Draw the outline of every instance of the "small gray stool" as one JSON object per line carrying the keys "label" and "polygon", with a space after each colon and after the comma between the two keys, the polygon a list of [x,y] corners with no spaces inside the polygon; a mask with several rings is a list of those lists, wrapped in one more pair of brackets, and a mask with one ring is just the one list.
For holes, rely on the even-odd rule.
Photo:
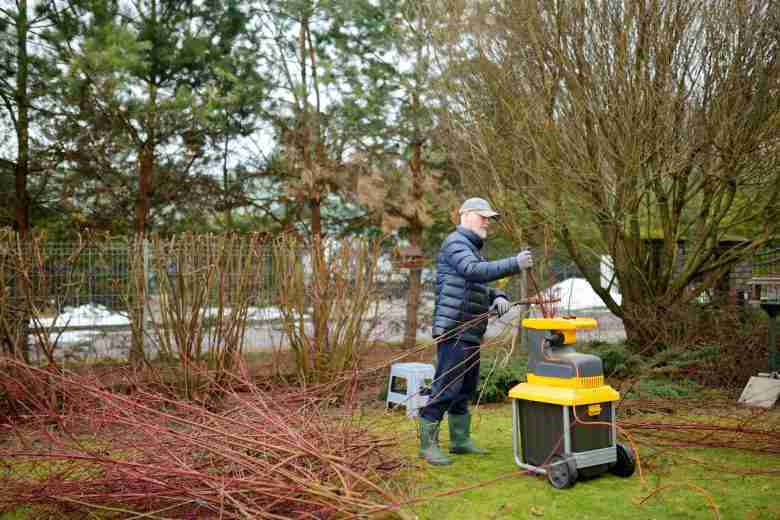
{"label": "small gray stool", "polygon": [[391,367],[386,404],[387,408],[391,403],[405,406],[407,416],[414,419],[418,414],[419,409],[427,404],[429,396],[420,394],[424,387],[429,387],[434,377],[435,371],[434,365],[416,362],[394,363]]}

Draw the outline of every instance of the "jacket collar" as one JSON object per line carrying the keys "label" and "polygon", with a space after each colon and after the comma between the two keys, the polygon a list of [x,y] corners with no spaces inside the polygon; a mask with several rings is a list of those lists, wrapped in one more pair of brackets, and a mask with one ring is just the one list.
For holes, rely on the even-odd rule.
{"label": "jacket collar", "polygon": [[482,238],[473,231],[462,226],[458,225],[456,229],[460,233],[466,237],[478,250],[482,248],[483,244]]}

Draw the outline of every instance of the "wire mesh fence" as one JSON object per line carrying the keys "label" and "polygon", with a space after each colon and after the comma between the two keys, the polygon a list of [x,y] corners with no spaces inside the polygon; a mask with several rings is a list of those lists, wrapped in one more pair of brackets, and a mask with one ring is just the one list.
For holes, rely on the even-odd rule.
{"label": "wire mesh fence", "polygon": [[[142,334],[143,348],[153,351],[160,348],[160,342],[151,337],[153,328],[134,330],[137,321],[157,327],[167,319],[192,320],[201,326],[212,327],[219,314],[242,308],[247,326],[243,340],[248,349],[267,349],[284,342],[279,309],[281,286],[273,268],[276,243],[235,236],[193,235],[151,240],[94,239],[70,242],[59,242],[38,238],[22,243],[12,232],[0,236],[0,337],[25,337],[30,360],[44,359],[47,351],[58,357],[128,357],[135,335]],[[383,256],[377,267],[376,297],[384,302],[382,309],[397,323],[386,328],[398,334],[403,322],[404,299],[408,288],[408,269],[401,269],[391,263],[389,252]],[[429,312],[434,290],[434,275],[431,269],[423,268],[422,312]],[[290,260],[310,274],[311,262],[308,250],[303,249]],[[193,316],[194,304],[203,315]],[[3,350],[13,352],[12,348],[3,345]]]}
{"label": "wire mesh fence", "polygon": [[[94,238],[70,242],[54,242],[37,236],[23,242],[11,232],[3,231],[0,241],[0,333],[2,351],[18,355],[25,351],[32,360],[47,355],[74,356],[126,356],[132,343],[134,323],[161,322],[166,308],[181,312],[193,305],[192,296],[198,295],[197,306],[206,310],[217,307],[228,310],[239,302],[256,310],[247,320],[263,321],[262,309],[272,304],[276,294],[270,266],[272,251],[264,242],[251,237],[194,235],[167,240],[157,239],[138,241]],[[193,322],[203,323],[199,315]],[[135,332],[143,333],[143,325]]]}
{"label": "wire mesh fence", "polygon": [[[45,280],[50,297],[51,312],[61,313],[70,308],[86,306],[97,306],[112,311],[120,311],[125,309],[131,270],[132,255],[137,254],[127,242],[94,243],[86,245],[71,243],[48,242],[39,246],[43,261],[40,268],[34,275],[37,280]],[[163,278],[167,278],[175,292],[175,284],[185,277],[194,275],[216,260],[217,252],[206,242],[194,247],[190,244],[174,244],[166,248],[155,247],[146,239],[140,249],[147,295],[151,297],[159,294]],[[220,273],[227,278],[226,289],[231,293],[239,288],[241,274],[247,270],[247,266],[241,263],[251,262],[260,275],[253,287],[254,303],[261,304],[273,302],[274,288],[270,248],[253,255],[244,254],[247,247],[247,243],[237,242],[228,252],[220,251],[222,255],[230,258],[234,265],[225,267]]]}
{"label": "wire mesh fence", "polygon": [[[247,349],[267,350],[284,342],[284,330],[280,322],[281,286],[273,268],[275,243],[236,236],[192,235],[138,241],[112,238],[67,242],[50,241],[42,237],[23,244],[11,233],[0,236],[0,278],[4,282],[0,296],[0,323],[6,331],[22,317],[23,325],[15,334],[27,336],[31,360],[44,358],[47,352],[60,357],[93,358],[108,357],[125,358],[141,333],[143,349],[159,350],[161,342],[150,338],[150,330],[133,330],[138,321],[156,326],[165,320],[166,313],[179,320],[190,319],[202,326],[212,326],[219,309],[245,308],[246,329],[242,338]],[[383,326],[377,331],[388,341],[402,338],[404,326],[410,269],[393,262],[391,250],[379,257],[375,285]],[[423,335],[429,332],[430,318],[433,312],[436,277],[435,262],[430,259],[421,267],[421,289],[418,325]],[[561,261],[552,266],[545,287],[563,279],[579,275],[577,269]],[[311,262],[308,250],[304,248],[290,260],[310,272]],[[519,277],[513,277],[504,288],[511,297],[520,298]],[[200,300],[197,304],[204,317],[185,312],[195,294]]]}

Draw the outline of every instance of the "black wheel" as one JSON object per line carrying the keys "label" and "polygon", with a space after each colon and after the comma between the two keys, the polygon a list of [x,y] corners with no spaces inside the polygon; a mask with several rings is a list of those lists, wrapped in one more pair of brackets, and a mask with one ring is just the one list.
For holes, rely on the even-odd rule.
{"label": "black wheel", "polygon": [[586,467],[577,469],[578,475],[578,480],[583,479],[587,479],[596,477],[600,475],[609,470],[610,465],[606,464],[601,464],[599,465]]}
{"label": "black wheel", "polygon": [[560,456],[553,456],[547,469],[547,479],[550,484],[557,489],[563,489],[571,487],[576,483],[578,475],[575,463],[573,459],[567,459]]}
{"label": "black wheel", "polygon": [[624,445],[621,443],[617,443],[616,447],[617,451],[617,459],[610,469],[610,472],[620,477],[626,478],[632,476],[635,471],[636,465],[636,459],[633,450],[628,446]]}

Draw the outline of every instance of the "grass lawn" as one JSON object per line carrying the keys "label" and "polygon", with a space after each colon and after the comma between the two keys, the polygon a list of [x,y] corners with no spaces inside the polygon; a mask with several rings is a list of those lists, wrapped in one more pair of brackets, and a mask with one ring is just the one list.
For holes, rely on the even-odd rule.
{"label": "grass lawn", "polygon": [[[411,501],[402,510],[404,519],[435,520],[520,519],[594,519],[703,519],[780,520],[780,456],[721,448],[662,448],[649,438],[633,433],[640,451],[640,469],[631,478],[623,479],[607,473],[589,480],[580,479],[572,489],[557,490],[548,484],[546,478],[529,474],[516,466],[512,451],[512,408],[510,403],[483,405],[473,410],[473,436],[478,445],[491,450],[488,456],[452,456],[454,465],[434,468],[417,457],[418,442],[415,421],[407,419],[402,409],[384,412],[380,405],[367,407],[363,418],[371,423],[377,433],[399,435],[402,454],[411,464],[389,484],[401,495],[409,496]],[[632,422],[667,422],[732,425],[739,420],[740,409],[726,407],[711,410],[687,408],[685,412],[661,413],[648,411],[631,417]],[[17,509],[0,515],[0,520],[17,520],[66,518],[37,507]],[[767,426],[778,432],[780,424],[780,409],[761,416],[751,427]],[[448,448],[448,433],[445,419],[441,435],[443,447]],[[95,513],[91,518],[117,518],[109,513]],[[22,466],[13,469],[35,473],[35,468]],[[668,433],[673,439],[682,434]],[[669,399],[670,409],[676,401]]]}
{"label": "grass lawn", "polygon": [[[632,478],[623,479],[607,473],[589,480],[579,480],[572,489],[556,490],[543,477],[527,474],[515,465],[511,443],[511,404],[481,406],[474,411],[473,436],[479,445],[490,450],[487,456],[452,456],[454,464],[447,467],[433,467],[417,458],[416,422],[406,418],[402,410],[385,413],[368,412],[370,420],[376,419],[376,431],[400,434],[402,453],[410,459],[411,467],[390,484],[414,501],[403,508],[403,518],[421,520],[534,519],[705,519],[780,520],[780,455],[765,455],[736,450],[706,448],[664,449],[642,442],[639,447],[642,475],[637,471]],[[23,508],[0,515],[1,520],[26,520],[34,518],[60,518],[57,513],[48,513],[42,508]],[[448,445],[446,419],[441,438],[444,448]],[[92,518],[111,518],[115,516],[97,513]],[[664,418],[653,415],[647,419],[657,423]],[[772,475],[742,473],[774,471]],[[780,413],[773,412],[772,420],[780,420]]]}
{"label": "grass lawn", "polygon": [[[454,464],[447,467],[434,467],[416,459],[415,467],[404,474],[398,485],[421,501],[405,507],[409,517],[429,520],[486,519],[705,519],[780,520],[780,456],[751,453],[729,449],[693,448],[657,449],[648,443],[639,445],[642,476],[637,471],[632,478],[624,479],[606,473],[591,480],[579,480],[574,487],[566,490],[556,490],[542,477],[529,475],[515,465],[511,441],[511,404],[481,406],[474,414],[473,436],[479,446],[490,449],[488,456],[453,456]],[[403,432],[403,452],[415,459],[417,448],[415,423],[398,411],[380,419],[378,427]],[[739,473],[774,469],[774,475],[743,475]],[[441,436],[445,449],[449,441],[446,425]],[[452,491],[483,484],[463,492]]]}

